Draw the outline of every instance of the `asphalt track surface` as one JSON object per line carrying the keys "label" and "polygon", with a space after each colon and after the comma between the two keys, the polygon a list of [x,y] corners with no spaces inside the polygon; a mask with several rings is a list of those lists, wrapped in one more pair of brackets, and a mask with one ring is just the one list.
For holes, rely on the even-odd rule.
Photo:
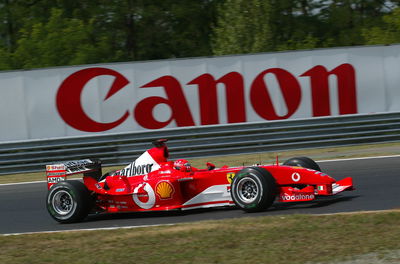
{"label": "asphalt track surface", "polygon": [[299,214],[325,214],[343,212],[396,209],[400,209],[400,157],[383,157],[375,158],[323,162],[319,163],[322,170],[338,180],[347,177],[353,177],[356,190],[351,192],[345,192],[339,196],[326,200],[315,202],[288,204],[275,203],[267,212],[249,214],[235,208],[203,209],[180,212],[125,213],[121,214],[106,214],[90,216],[84,222],[73,224],[59,224],[50,217],[45,207],[45,199],[47,191],[46,183],[36,183],[12,185],[0,185],[0,234],[69,230],[106,228],[170,224],[206,220],[274,215]]}

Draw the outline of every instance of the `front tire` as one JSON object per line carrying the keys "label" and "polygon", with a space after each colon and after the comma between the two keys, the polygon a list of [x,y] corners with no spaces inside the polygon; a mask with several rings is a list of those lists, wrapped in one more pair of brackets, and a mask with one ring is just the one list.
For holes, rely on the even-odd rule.
{"label": "front tire", "polygon": [[50,215],[57,221],[61,223],[69,223],[78,222],[82,220],[86,217],[93,206],[93,200],[89,192],[89,191],[83,183],[79,181],[64,181],[56,184],[51,188],[47,195],[47,209]]}
{"label": "front tire", "polygon": [[262,168],[256,167],[248,167],[238,172],[234,178],[231,187],[231,192],[232,198],[235,204],[241,209],[247,212],[255,212],[264,211],[271,206],[275,199],[277,189],[275,180],[271,174],[266,170]]}
{"label": "front tire", "polygon": [[313,160],[311,158],[305,157],[293,157],[295,158],[291,158],[283,163],[283,165],[292,166],[296,166],[311,169],[318,171],[321,171],[321,169],[319,165]]}

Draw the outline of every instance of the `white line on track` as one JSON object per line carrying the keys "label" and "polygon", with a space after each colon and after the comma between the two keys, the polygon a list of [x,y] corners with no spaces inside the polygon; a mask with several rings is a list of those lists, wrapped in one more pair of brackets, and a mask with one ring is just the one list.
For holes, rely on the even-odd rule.
{"label": "white line on track", "polygon": [[0,186],[16,185],[31,184],[40,183],[44,183],[47,181],[32,181],[30,182],[26,182],[14,183],[10,183],[0,184]]}
{"label": "white line on track", "polygon": [[[8,183],[0,184],[0,188],[1,186],[16,185],[32,184],[41,183],[47,183],[47,181],[45,180],[41,181],[36,181],[26,182],[12,183]],[[76,179],[80,179],[82,178],[77,178],[73,177],[75,178],[68,178],[69,180]]]}
{"label": "white line on track", "polygon": [[317,160],[317,162],[328,162],[345,161],[358,160],[373,159],[390,158],[400,157],[400,155],[392,155],[388,156],[383,156],[367,157],[350,158],[342,159],[338,159],[322,160]]}
{"label": "white line on track", "polygon": [[65,230],[47,231],[29,232],[13,233],[5,234],[1,234],[1,236],[13,236],[22,235],[41,234],[46,234],[59,233],[72,232],[91,231],[108,230],[125,229],[144,228],[151,227],[170,226],[177,225],[175,224],[158,224],[154,225],[149,225],[133,226],[129,226],[109,227],[97,228],[77,229]]}

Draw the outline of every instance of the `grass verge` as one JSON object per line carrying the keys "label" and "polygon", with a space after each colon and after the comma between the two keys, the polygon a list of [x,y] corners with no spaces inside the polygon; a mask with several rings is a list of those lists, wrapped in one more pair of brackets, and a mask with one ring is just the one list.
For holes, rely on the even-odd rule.
{"label": "grass verge", "polygon": [[[275,162],[276,156],[277,154],[281,162],[293,156],[308,156],[316,160],[339,158],[347,158],[362,157],[386,155],[396,155],[400,154],[400,143],[387,143],[383,144],[370,144],[354,146],[328,148],[306,149],[292,151],[272,152],[237,155],[232,155],[200,158],[191,160],[193,166],[201,168],[205,167],[205,163],[211,161],[218,167],[225,165],[232,166],[238,166],[243,164],[248,165],[257,163],[268,164]],[[0,184],[20,182],[41,181],[46,180],[44,170],[42,172],[6,175],[0,175]],[[124,166],[118,166],[112,167],[103,168],[103,172],[119,169]]]}
{"label": "grass verge", "polygon": [[[315,216],[311,215],[272,216],[200,222],[170,226],[102,231],[90,231],[10,236],[0,236],[0,263],[59,263],[95,263],[100,264],[117,263],[121,264],[128,263],[175,263],[275,263],[324,263],[333,261],[352,260],[361,255],[373,253],[382,264],[388,256],[387,252],[399,252],[400,224],[399,226],[400,211],[390,211],[388,212],[344,214]],[[389,263],[400,263],[400,255],[392,255]]]}

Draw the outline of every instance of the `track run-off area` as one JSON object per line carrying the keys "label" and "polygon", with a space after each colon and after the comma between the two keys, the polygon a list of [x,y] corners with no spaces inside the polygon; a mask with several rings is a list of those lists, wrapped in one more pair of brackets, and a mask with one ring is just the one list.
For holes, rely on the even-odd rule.
{"label": "track run-off area", "polygon": [[303,214],[326,214],[346,212],[400,209],[400,156],[383,156],[378,157],[317,161],[323,171],[337,180],[352,176],[356,190],[315,202],[286,204],[276,203],[268,210],[264,212],[249,214],[233,207],[217,209],[203,209],[179,212],[124,213],[116,214],[105,214],[89,216],[84,222],[73,224],[60,224],[52,219],[46,210],[45,201],[47,191],[46,182],[41,182],[10,184],[0,184],[0,234],[4,235],[43,232],[54,232],[71,230],[106,229],[160,225],[165,225],[206,220],[212,220],[232,218],[265,216],[270,215]]}

